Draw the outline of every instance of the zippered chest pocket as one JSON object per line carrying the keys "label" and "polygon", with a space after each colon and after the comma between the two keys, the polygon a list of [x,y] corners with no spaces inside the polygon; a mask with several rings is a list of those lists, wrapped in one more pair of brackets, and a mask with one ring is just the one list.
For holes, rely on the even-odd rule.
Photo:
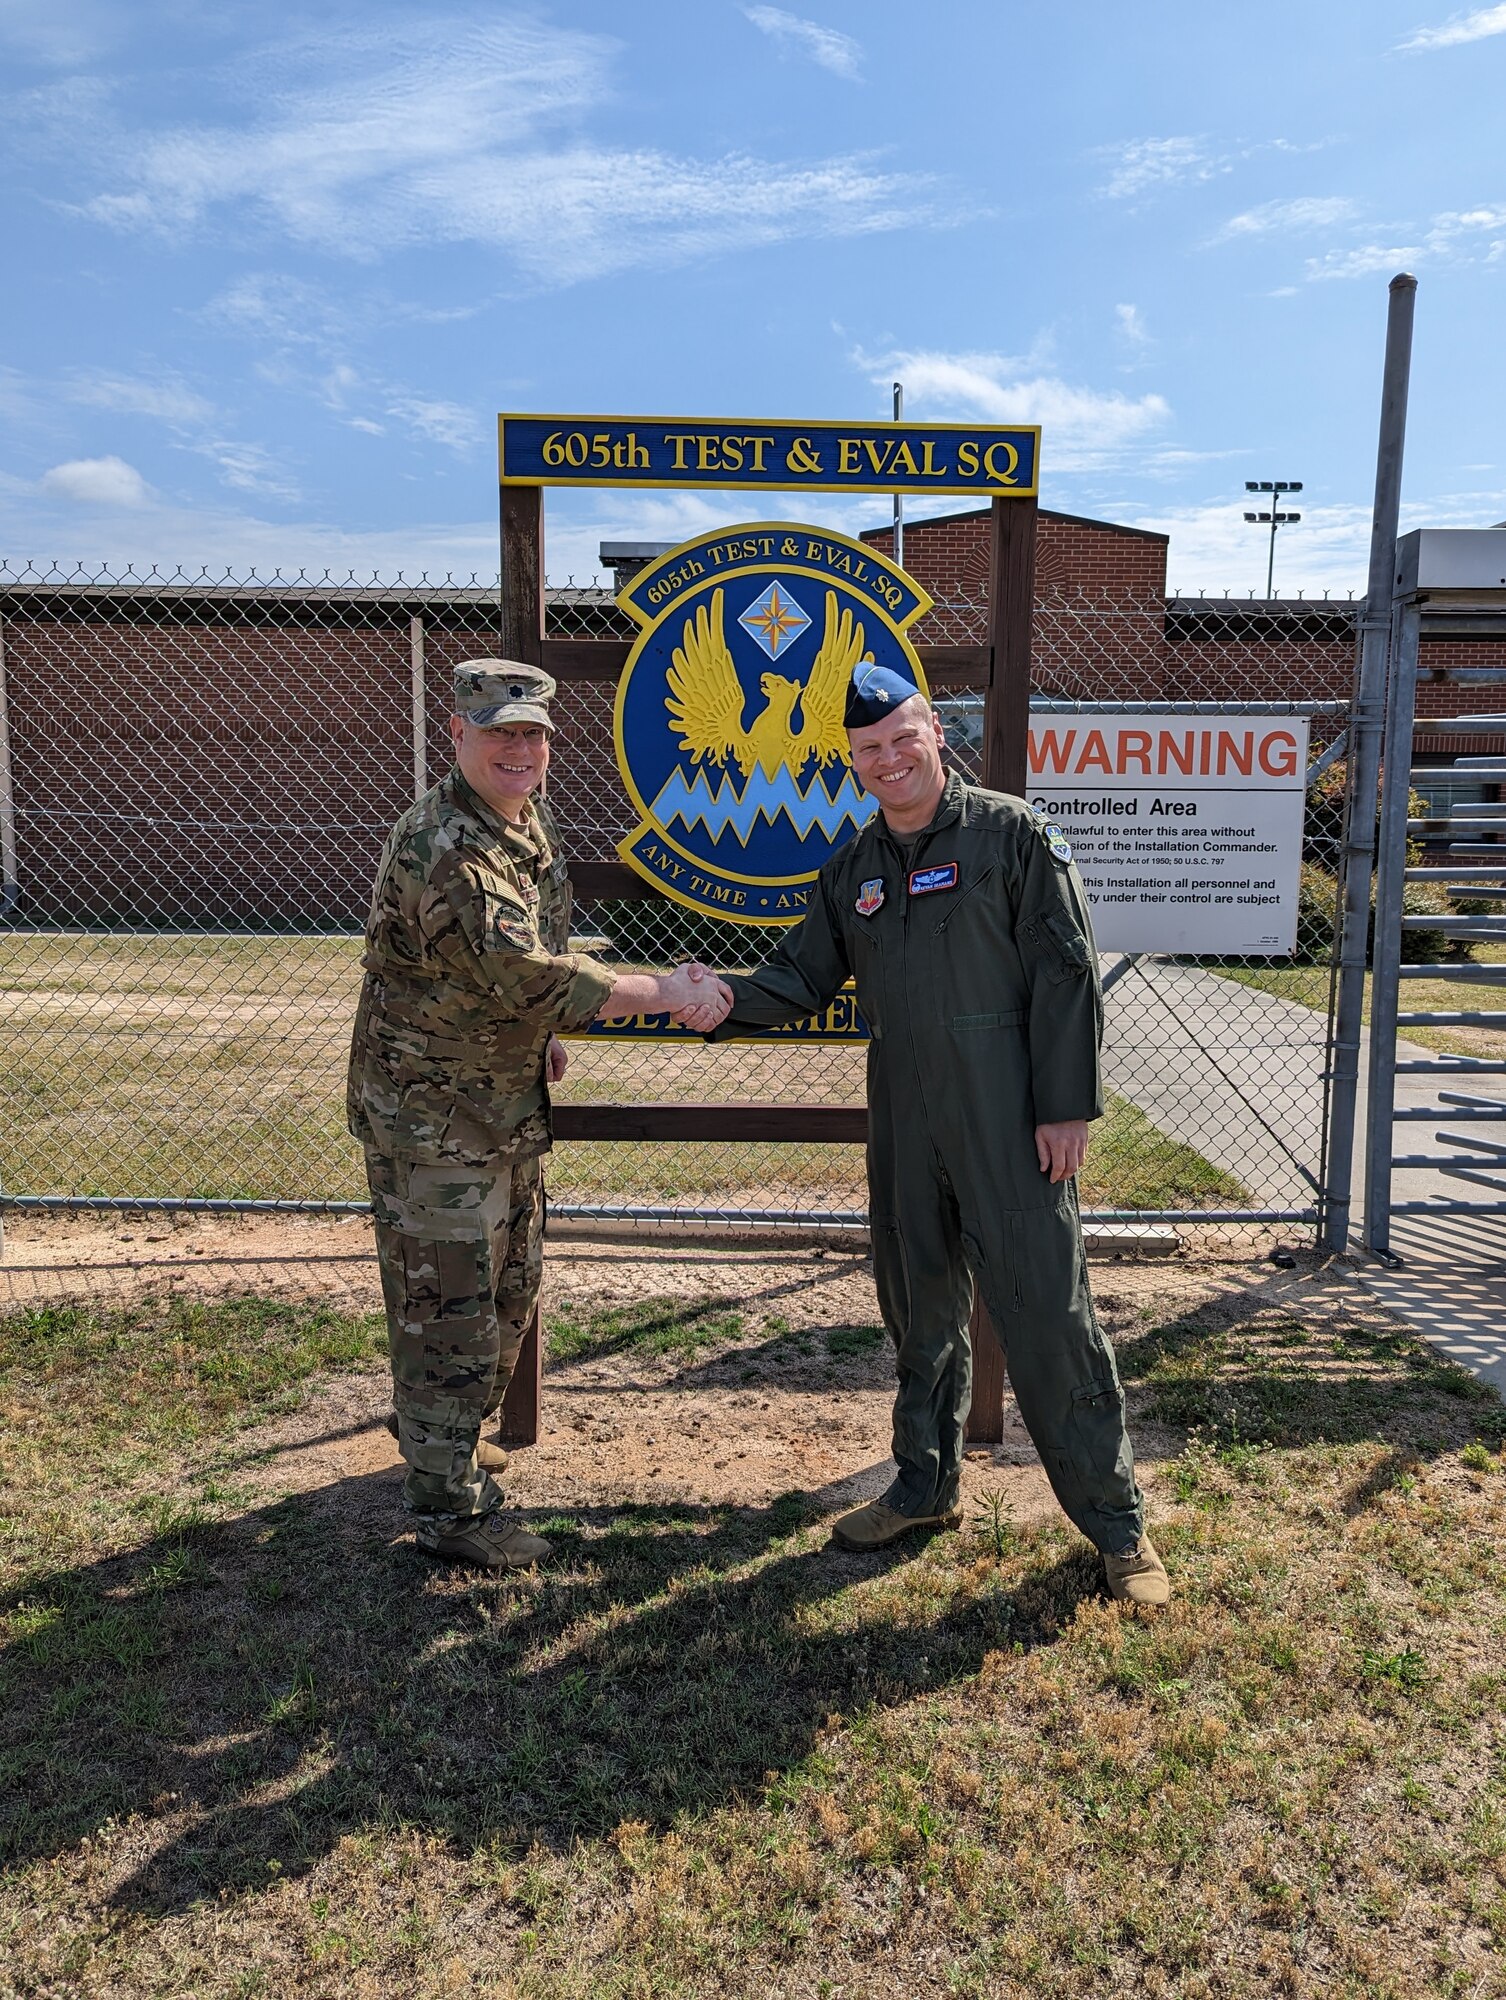
{"label": "zippered chest pocket", "polygon": [[932,934],[940,939],[959,918],[964,922],[976,919],[987,903],[986,895],[979,903],[979,895],[994,882],[998,872],[996,864],[991,864],[970,880],[962,884],[952,896],[947,899],[947,907],[940,912]]}

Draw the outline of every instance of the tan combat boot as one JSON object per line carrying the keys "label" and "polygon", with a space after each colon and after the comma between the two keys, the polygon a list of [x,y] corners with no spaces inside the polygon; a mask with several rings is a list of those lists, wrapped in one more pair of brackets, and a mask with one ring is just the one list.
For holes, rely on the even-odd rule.
{"label": "tan combat boot", "polygon": [[[495,1475],[504,1472],[509,1462],[509,1454],[499,1447],[484,1440],[478,1440],[475,1456],[478,1468]],[[396,1412],[392,1410],[384,1420],[385,1427],[395,1441],[400,1438],[399,1421]]]}
{"label": "tan combat boot", "polygon": [[1163,1607],[1170,1602],[1171,1589],[1167,1573],[1148,1535],[1143,1533],[1138,1542],[1119,1554],[1105,1553],[1104,1560],[1110,1592],[1116,1600],[1146,1607]]}
{"label": "tan combat boot", "polygon": [[880,1501],[874,1501],[840,1518],[833,1528],[833,1539],[844,1548],[857,1551],[872,1551],[886,1546],[913,1530],[924,1528],[951,1529],[960,1525],[962,1517],[959,1508],[935,1516],[911,1517],[898,1512]]}
{"label": "tan combat boot", "polygon": [[551,1553],[551,1545],[498,1512],[474,1518],[445,1533],[427,1534],[421,1529],[417,1537],[418,1548],[435,1557],[489,1570],[519,1570],[532,1567]]}

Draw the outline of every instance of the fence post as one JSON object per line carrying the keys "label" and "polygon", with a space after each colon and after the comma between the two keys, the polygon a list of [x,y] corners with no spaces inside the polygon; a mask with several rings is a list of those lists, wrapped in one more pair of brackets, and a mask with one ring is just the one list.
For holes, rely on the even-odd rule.
{"label": "fence post", "polygon": [[0,920],[10,915],[19,900],[16,829],[8,714],[4,616],[0,613]]}
{"label": "fence post", "polygon": [[1350,734],[1350,755],[1341,860],[1342,886],[1337,991],[1331,1041],[1330,1086],[1320,1202],[1320,1244],[1332,1253],[1345,1252],[1350,1234],[1358,1074],[1374,861],[1377,792],[1392,614],[1393,577],[1406,423],[1416,279],[1399,273],[1390,286],[1367,594],[1362,608]]}
{"label": "fence post", "polygon": [[[1030,677],[1037,500],[993,500],[989,609],[990,669],[984,704],[981,782],[989,788],[1021,795],[1027,790]],[[1005,1375],[1001,1344],[994,1335],[981,1296],[975,1295],[970,1331],[973,1365],[973,1398],[965,1435],[980,1444],[1002,1442]]]}
{"label": "fence post", "polygon": [[427,769],[427,708],[424,622],[422,616],[414,614],[410,619],[410,672],[412,715],[411,721],[414,798],[421,798],[428,788]]}
{"label": "fence post", "polygon": [[1396,604],[1395,639],[1387,695],[1381,795],[1380,848],[1376,883],[1365,1165],[1365,1245],[1378,1258],[1390,1260],[1391,1192],[1397,1022],[1399,995],[1396,973],[1401,947],[1417,677],[1422,611],[1415,599]]}
{"label": "fence post", "polygon": [[[503,656],[531,665],[542,665],[545,613],[543,488],[505,486],[500,489],[501,553],[501,649]],[[513,1447],[533,1445],[539,1436],[542,1386],[542,1344],[540,1314],[536,1308],[499,1413],[501,1441]]]}

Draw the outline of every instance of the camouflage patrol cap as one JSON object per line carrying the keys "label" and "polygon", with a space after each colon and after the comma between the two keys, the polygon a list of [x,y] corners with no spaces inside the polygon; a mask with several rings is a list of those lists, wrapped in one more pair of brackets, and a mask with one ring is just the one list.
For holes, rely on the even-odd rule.
{"label": "camouflage patrol cap", "polygon": [[556,681],[541,669],[510,660],[490,658],[458,663],[454,678],[454,711],[476,727],[489,728],[508,723],[535,723],[552,731],[555,725],[546,705],[556,690]]}

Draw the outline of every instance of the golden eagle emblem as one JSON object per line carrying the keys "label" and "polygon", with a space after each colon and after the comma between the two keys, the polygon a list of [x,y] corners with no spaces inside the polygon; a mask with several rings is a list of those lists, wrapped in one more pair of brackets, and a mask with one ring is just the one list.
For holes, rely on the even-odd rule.
{"label": "golden eagle emblem", "polygon": [[[866,650],[864,626],[849,607],[838,612],[836,591],[826,591],[824,636],[808,679],[803,683],[775,672],[762,672],[758,683],[766,704],[747,729],[742,725],[746,698],[724,635],[724,592],[720,588],[685,621],[681,644],[674,648],[666,679],[669,691],[664,703],[681,746],[697,764],[707,759],[722,766],[734,758],[746,779],[756,764],[771,781],[783,766],[796,774],[812,755],[823,768],[835,759],[847,761],[847,742],[842,720],[847,689],[855,666],[874,657]],[[796,730],[793,718],[797,704],[801,710],[801,726]]]}

